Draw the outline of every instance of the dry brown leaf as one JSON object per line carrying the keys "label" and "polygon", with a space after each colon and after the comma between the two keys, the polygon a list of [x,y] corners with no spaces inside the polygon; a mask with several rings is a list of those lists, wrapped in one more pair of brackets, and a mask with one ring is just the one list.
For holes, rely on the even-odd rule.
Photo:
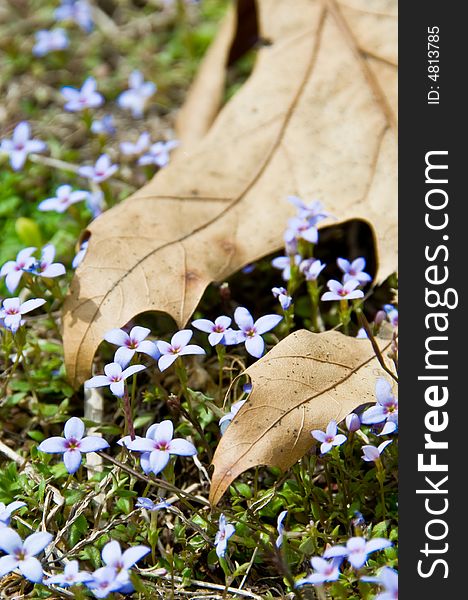
{"label": "dry brown leaf", "polygon": [[73,281],[64,308],[64,342],[67,371],[72,382],[79,383],[89,374],[94,354],[106,330],[124,325],[137,314],[150,310],[167,312],[182,326],[188,321],[209,282],[225,279],[245,265],[281,248],[285,220],[295,211],[284,198],[291,193],[307,199],[320,198],[328,210],[342,221],[355,217],[370,222],[374,229],[380,256],[380,279],[396,269],[396,152],[394,103],[396,28],[396,0],[351,0],[342,5],[332,0],[258,0],[260,36],[272,42],[259,50],[253,74],[223,110],[202,140],[185,152],[182,147],[175,161],[133,196],[95,220],[89,227],[91,235],[87,254]]}
{"label": "dry brown leaf", "polygon": [[234,35],[236,22],[234,9],[231,7],[226,16],[213,43],[208,50],[196,77],[189,91],[184,105],[177,115],[176,131],[178,139],[186,146],[200,140],[210,128],[219,110],[223,97],[225,85],[225,71],[228,60],[229,51]]}
{"label": "dry brown leaf", "polygon": [[[244,372],[251,378],[253,388],[248,399],[222,437],[213,458],[214,471],[210,493],[210,503],[217,504],[231,483],[244,471],[259,465],[275,466],[285,471],[294,464],[316,443],[310,433],[314,429],[324,430],[331,419],[339,422],[361,404],[375,401],[374,393],[376,378],[382,376],[388,377],[380,366],[369,341],[349,337],[334,331],[318,334],[303,330],[291,334]],[[378,341],[382,351],[391,346],[389,341]]]}

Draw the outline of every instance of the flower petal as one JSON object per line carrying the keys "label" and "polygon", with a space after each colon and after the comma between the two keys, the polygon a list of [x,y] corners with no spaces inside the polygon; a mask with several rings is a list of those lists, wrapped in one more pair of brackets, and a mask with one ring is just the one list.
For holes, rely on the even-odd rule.
{"label": "flower petal", "polygon": [[15,557],[10,555],[7,555],[0,558],[0,579],[13,570],[18,566],[18,561]]}
{"label": "flower petal", "polygon": [[139,326],[136,326],[131,329],[130,334],[129,334],[131,339],[136,341],[138,342],[142,342],[151,332],[151,330],[147,328]]}
{"label": "flower petal", "polygon": [[21,304],[21,309],[20,307],[21,313],[22,315],[27,313],[41,306],[47,302],[43,299],[37,298],[36,299],[32,299],[28,300]]}
{"label": "flower petal", "polygon": [[38,532],[34,533],[26,538],[23,545],[23,549],[28,556],[33,556],[42,552],[47,545],[52,541],[53,537],[50,533],[44,532]]}
{"label": "flower petal", "polygon": [[14,554],[16,550],[22,548],[23,543],[18,533],[10,528],[2,528],[1,532],[0,541],[0,549],[4,551],[7,554]]}
{"label": "flower petal", "polygon": [[111,383],[110,386],[110,390],[113,395],[120,398],[124,396],[125,392],[125,385],[124,380],[119,380],[121,381],[116,381]]}
{"label": "flower petal", "polygon": [[66,468],[69,474],[74,474],[79,468],[81,464],[82,457],[81,452],[75,449],[72,450],[68,449],[63,455],[63,460]]}
{"label": "flower petal", "polygon": [[104,371],[106,375],[110,378],[115,377],[120,377],[122,374],[122,367],[119,363],[115,362],[111,362],[113,363],[106,364],[104,368]]}
{"label": "flower petal", "polygon": [[173,454],[181,456],[193,456],[197,454],[197,450],[193,444],[186,440],[181,438],[176,438],[171,441],[169,445],[169,450],[170,454]]}
{"label": "flower petal", "polygon": [[245,341],[245,347],[248,353],[253,356],[257,358],[261,357],[264,351],[264,340],[260,335],[256,335],[252,337],[248,337]]}
{"label": "flower petal", "polygon": [[153,439],[157,442],[169,443],[172,439],[174,430],[173,423],[169,420],[163,420],[159,425],[154,435],[153,433]]}
{"label": "flower petal", "polygon": [[97,436],[87,436],[81,440],[80,445],[80,450],[82,453],[95,452],[102,450],[109,447],[108,442],[101,437]]}
{"label": "flower petal", "polygon": [[129,450],[143,452],[151,452],[155,449],[155,445],[153,440],[146,438],[136,438],[133,440],[127,441],[125,445]]}
{"label": "flower petal", "polygon": [[121,561],[122,557],[121,547],[118,541],[112,540],[103,546],[101,554],[104,564],[111,566],[115,563]]}
{"label": "flower petal", "polygon": [[121,329],[116,328],[110,330],[104,334],[104,340],[112,344],[119,346],[124,346],[129,339],[129,335]]}
{"label": "flower petal", "polygon": [[116,350],[114,357],[114,361],[120,364],[123,369],[129,364],[136,352],[135,349],[128,348],[125,346],[121,346]]}
{"label": "flower petal", "polygon": [[169,462],[170,456],[169,452],[157,450],[153,450],[150,455],[149,459],[151,471],[156,475],[163,471]]}
{"label": "flower petal", "polygon": [[172,336],[171,341],[171,345],[174,347],[184,347],[188,344],[193,334],[192,330],[187,329],[179,331]]}
{"label": "flower petal", "polygon": [[146,369],[147,368],[143,365],[132,365],[128,367],[122,372],[122,379],[126,379],[131,376]]}
{"label": "flower petal", "polygon": [[[178,357],[176,354],[164,354],[159,358],[158,362],[158,366],[161,372],[162,371],[163,371],[173,364]],[[158,344],[158,348],[160,349],[159,345],[159,341]]]}
{"label": "flower petal", "polygon": [[206,333],[212,333],[214,328],[214,323],[211,321],[207,319],[197,319],[191,322],[192,326]]}
{"label": "flower petal", "polygon": [[159,358],[161,354],[158,349],[157,345],[153,342],[149,340],[140,341],[138,347],[138,352],[146,354],[150,356],[155,359],[155,360]]}
{"label": "flower petal", "polygon": [[253,317],[247,309],[243,307],[237,307],[234,313],[234,319],[237,325],[243,330],[247,329],[251,329],[254,325]]}
{"label": "flower petal", "polygon": [[267,332],[276,327],[283,317],[279,315],[275,315],[271,314],[272,315],[266,315],[258,319],[255,323],[255,327],[258,334],[262,334]]}
{"label": "flower petal", "polygon": [[206,354],[206,353],[204,349],[197,345],[191,344],[193,345],[188,345],[181,349],[179,353],[179,355],[202,355]]}
{"label": "flower petal", "polygon": [[84,387],[87,388],[94,388],[106,386],[110,385],[110,378],[104,375],[98,375],[100,376],[95,376],[85,382]]}
{"label": "flower petal", "polygon": [[124,568],[129,569],[151,551],[150,548],[142,545],[138,545],[132,547],[125,550],[122,556]]}
{"label": "flower petal", "polygon": [[14,293],[17,288],[22,277],[24,273],[22,270],[12,270],[6,275],[5,282],[7,288],[10,293]]}
{"label": "flower petal", "polygon": [[52,437],[43,441],[39,444],[38,448],[41,452],[50,453],[64,453],[67,449],[66,440],[62,437]]}
{"label": "flower petal", "polygon": [[80,440],[83,436],[85,429],[84,424],[82,420],[76,417],[72,417],[65,423],[64,430],[64,434],[66,439],[74,438]]}
{"label": "flower petal", "polygon": [[24,577],[32,582],[37,583],[41,583],[43,576],[43,572],[41,564],[36,558],[31,557],[19,562],[19,569]]}
{"label": "flower petal", "polygon": [[366,551],[368,554],[389,547],[393,545],[391,541],[387,539],[383,538],[373,538],[366,543]]}

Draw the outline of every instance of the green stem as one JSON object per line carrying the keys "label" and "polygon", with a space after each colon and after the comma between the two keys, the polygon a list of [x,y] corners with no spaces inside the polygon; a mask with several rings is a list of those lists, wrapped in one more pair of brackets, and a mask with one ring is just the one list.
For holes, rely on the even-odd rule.
{"label": "green stem", "polygon": [[223,403],[223,383],[224,367],[225,361],[226,347],[221,344],[216,344],[216,350],[218,358],[219,368],[218,393],[219,400],[221,407]]}

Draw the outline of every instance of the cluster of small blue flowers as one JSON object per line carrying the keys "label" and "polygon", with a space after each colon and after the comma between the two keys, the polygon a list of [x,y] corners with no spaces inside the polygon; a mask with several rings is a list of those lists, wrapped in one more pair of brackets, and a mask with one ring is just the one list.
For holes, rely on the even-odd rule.
{"label": "cluster of small blue flowers", "polygon": [[[17,532],[8,527],[9,519],[7,523],[0,522],[2,533],[0,541],[0,549],[6,554],[0,558],[0,578],[17,569],[23,577],[34,583],[42,583],[46,585],[57,585],[64,588],[81,584],[86,585],[96,598],[105,598],[112,592],[118,591],[125,594],[132,592],[134,588],[130,580],[130,569],[150,552],[150,548],[142,545],[133,546],[123,552],[118,542],[114,540],[107,543],[103,548],[101,554],[102,566],[93,572],[81,571],[77,560],[70,561],[65,564],[63,572],[44,579],[44,573],[41,562],[35,557],[45,550],[53,541],[53,536],[49,533],[44,531],[31,534],[23,541]],[[14,502],[3,510],[11,516],[11,512],[25,506],[23,502]]]}
{"label": "cluster of small blue flowers", "polygon": [[[377,537],[367,540],[362,536],[348,538],[345,546],[340,545],[329,547],[324,553],[322,557],[313,557],[310,562],[314,571],[310,574],[296,582],[296,587],[307,585],[320,585],[338,580],[340,576],[340,567],[343,560],[347,559],[354,569],[359,570],[365,565],[369,554],[393,546],[389,540]],[[361,581],[375,583],[384,586],[384,593],[377,595],[375,600],[398,600],[398,575],[396,571],[385,566],[377,577],[362,576]]]}
{"label": "cluster of small blue flowers", "polygon": [[[350,435],[360,431],[361,425],[384,425],[377,435],[381,436],[395,433],[398,429],[398,400],[393,393],[390,383],[380,376],[375,386],[376,405],[364,411],[361,416],[352,413],[346,417],[345,423]],[[340,446],[347,441],[346,435],[338,433],[338,427],[336,421],[332,420],[328,425],[325,432],[318,430],[313,430],[311,434],[320,444],[321,455],[327,454],[334,446]],[[367,442],[362,448],[363,453],[362,458],[367,462],[378,462],[384,449],[390,444],[392,440],[386,440],[377,447]],[[362,435],[363,439],[368,442],[367,436]]]}

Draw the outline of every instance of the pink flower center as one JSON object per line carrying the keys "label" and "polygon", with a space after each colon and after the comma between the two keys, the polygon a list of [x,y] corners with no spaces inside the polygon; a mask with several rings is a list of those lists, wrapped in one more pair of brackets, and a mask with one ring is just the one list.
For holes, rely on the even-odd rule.
{"label": "pink flower center", "polygon": [[338,295],[342,296],[342,297],[346,296],[348,292],[344,289],[346,288],[342,288],[338,291]]}
{"label": "pink flower center", "polygon": [[137,340],[131,338],[125,342],[125,345],[130,349],[137,349],[139,344]]}
{"label": "pink flower center", "polygon": [[15,307],[11,307],[5,310],[5,314],[9,315],[13,315],[20,314],[20,312],[19,308]]}
{"label": "pink flower center", "polygon": [[121,381],[122,378],[121,375],[114,375],[110,377],[110,381],[113,382],[117,382]]}
{"label": "pink flower center", "polygon": [[325,438],[326,443],[332,443],[334,440],[334,436],[330,435],[327,435]]}
{"label": "pink flower center", "polygon": [[156,444],[156,449],[163,451],[168,451],[169,449],[169,442],[165,441],[161,441]]}
{"label": "pink flower center", "polygon": [[20,142],[15,144],[15,150],[19,151],[23,151],[25,148],[25,147],[24,143]]}
{"label": "pink flower center", "polygon": [[173,354],[177,354],[181,351],[181,347],[179,346],[172,346],[169,351]]}
{"label": "pink flower center", "polygon": [[69,438],[66,443],[67,449],[70,450],[74,450],[78,449],[80,445],[79,440],[78,440],[75,438]]}
{"label": "pink flower center", "polygon": [[254,327],[251,328],[245,331],[245,334],[249,337],[255,337],[257,334],[256,328]]}

